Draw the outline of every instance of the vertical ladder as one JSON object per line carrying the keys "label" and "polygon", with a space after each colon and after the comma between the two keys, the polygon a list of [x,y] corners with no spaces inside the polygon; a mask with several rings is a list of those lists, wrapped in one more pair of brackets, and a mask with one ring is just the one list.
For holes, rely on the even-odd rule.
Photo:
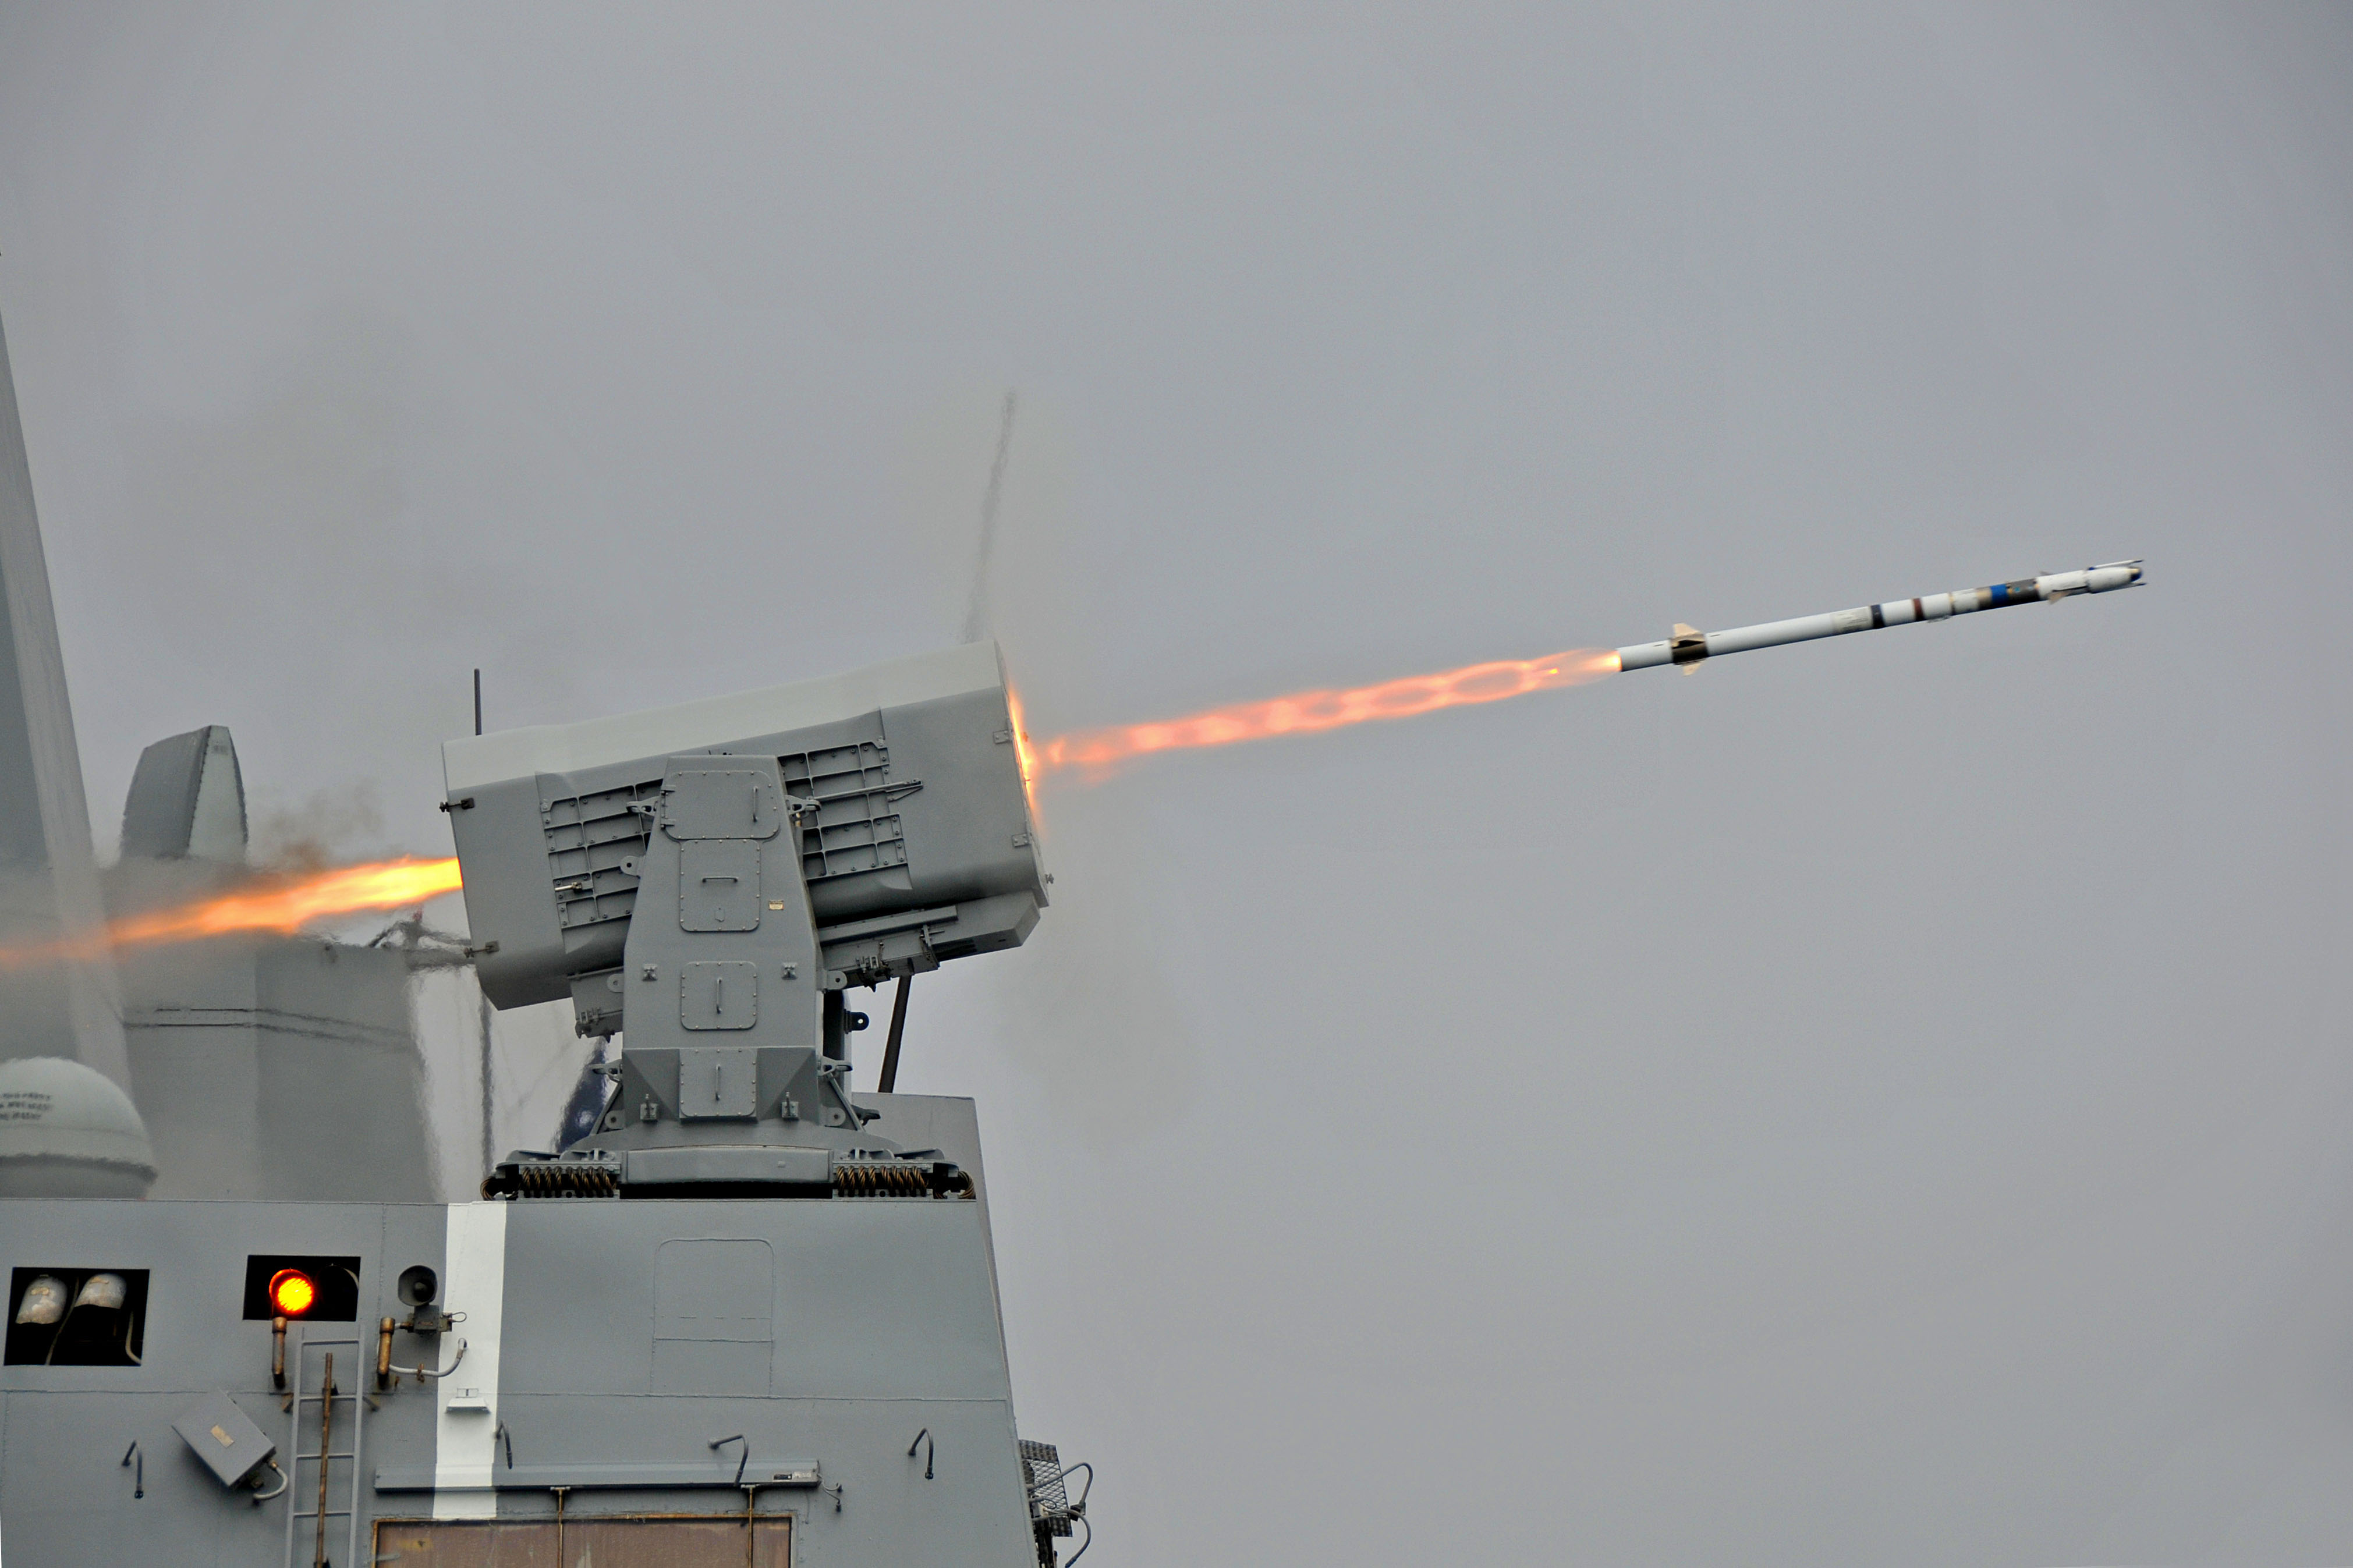
{"label": "vertical ladder", "polygon": [[[348,1337],[310,1337],[305,1324],[298,1321],[289,1326],[291,1385],[288,1398],[289,1426],[285,1451],[290,1458],[285,1568],[311,1568],[314,1563],[332,1563],[338,1568],[364,1568],[359,1547],[360,1458],[367,1379],[373,1373],[356,1322]],[[347,1465],[341,1508],[333,1507],[333,1466],[338,1460]],[[325,1363],[332,1354],[334,1362],[334,1388],[325,1385]],[[339,1517],[347,1521],[343,1530],[336,1532],[330,1522]]]}

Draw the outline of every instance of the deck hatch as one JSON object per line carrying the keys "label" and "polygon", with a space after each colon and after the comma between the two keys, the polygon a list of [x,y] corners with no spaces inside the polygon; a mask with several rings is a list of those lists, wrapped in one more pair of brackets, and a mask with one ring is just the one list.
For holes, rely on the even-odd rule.
{"label": "deck hatch", "polygon": [[741,1513],[729,1517],[694,1518],[586,1517],[563,1520],[383,1521],[377,1524],[374,1561],[383,1568],[567,1568],[589,1563],[623,1565],[627,1568],[790,1568],[792,1521],[788,1515],[745,1519]]}

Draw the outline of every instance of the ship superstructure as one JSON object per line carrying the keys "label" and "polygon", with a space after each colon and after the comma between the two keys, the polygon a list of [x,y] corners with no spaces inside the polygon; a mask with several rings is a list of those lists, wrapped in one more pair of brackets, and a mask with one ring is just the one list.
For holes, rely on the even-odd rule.
{"label": "ship superstructure", "polygon": [[[0,1389],[0,1559],[14,1568],[163,1562],[234,1568],[392,1564],[521,1568],[960,1563],[1029,1568],[1086,1539],[1084,1484],[1016,1428],[976,1116],[969,1100],[855,1089],[848,989],[898,982],[892,1053],[913,974],[1023,941],[1047,901],[1011,706],[993,644],[632,717],[461,739],[444,756],[472,934],[459,947],[248,935],[111,953],[102,921],[246,877],[243,784],[227,730],[209,725],[150,747],[132,789],[120,865],[96,873],[14,400],[0,348],[0,576],[6,580],[0,692],[0,940],[53,958],[0,973],[0,1247],[10,1281]],[[582,1033],[617,1041],[570,1145],[511,1153],[468,1202],[430,1202],[433,1154],[406,989],[418,967],[471,964],[496,1006],[571,998]]]}
{"label": "ship superstructure", "polygon": [[0,1489],[0,1547],[18,1564],[111,1559],[263,1563],[1052,1563],[1056,1537],[1082,1517],[1050,1447],[1021,1441],[1015,1424],[976,1117],[969,1100],[852,1091],[849,1040],[866,1023],[843,994],[1021,942],[1047,897],[997,650],[986,644],[678,710],[451,743],[448,800],[485,993],[501,1005],[572,995],[585,1032],[622,1037],[603,1111],[575,1144],[510,1155],[470,1203],[20,1199],[6,1209],[12,1286]]}

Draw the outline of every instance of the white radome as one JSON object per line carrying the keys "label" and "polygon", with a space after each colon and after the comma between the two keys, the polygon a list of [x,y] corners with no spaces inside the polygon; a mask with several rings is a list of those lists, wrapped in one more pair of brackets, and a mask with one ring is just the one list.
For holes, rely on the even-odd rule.
{"label": "white radome", "polygon": [[103,1075],[79,1062],[58,1058],[29,1058],[0,1062],[0,1197],[139,1198],[143,1195],[156,1176],[152,1146],[142,1121],[128,1094]]}

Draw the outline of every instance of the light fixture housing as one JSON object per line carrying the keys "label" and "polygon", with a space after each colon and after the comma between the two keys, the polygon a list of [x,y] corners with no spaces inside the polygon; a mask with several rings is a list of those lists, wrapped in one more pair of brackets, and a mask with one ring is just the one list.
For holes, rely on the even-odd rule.
{"label": "light fixture housing", "polygon": [[318,1302],[319,1293],[317,1283],[308,1273],[295,1268],[280,1269],[271,1278],[268,1286],[269,1300],[276,1314],[291,1319],[306,1316]]}
{"label": "light fixture housing", "polygon": [[110,1272],[98,1272],[87,1277],[74,1300],[75,1310],[86,1308],[111,1310],[121,1310],[128,1300],[127,1283],[121,1275]]}
{"label": "light fixture housing", "polygon": [[40,1275],[29,1283],[20,1300],[14,1321],[18,1324],[47,1325],[58,1323],[67,1309],[66,1289],[62,1281],[51,1275]]}

